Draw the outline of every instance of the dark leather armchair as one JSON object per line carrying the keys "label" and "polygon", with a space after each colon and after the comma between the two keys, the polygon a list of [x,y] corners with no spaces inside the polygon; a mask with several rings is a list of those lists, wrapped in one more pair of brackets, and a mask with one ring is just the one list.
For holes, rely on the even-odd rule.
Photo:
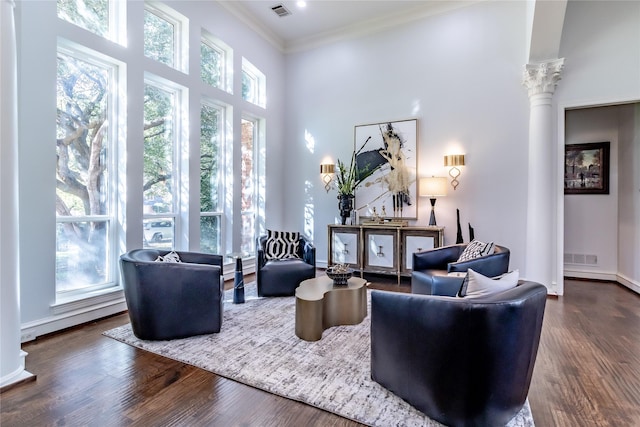
{"label": "dark leather armchair", "polygon": [[463,244],[457,244],[414,253],[411,278],[411,292],[419,294],[453,296],[457,295],[464,279],[463,275],[458,277],[448,275],[448,273],[459,272],[465,272],[470,268],[486,277],[494,277],[508,272],[510,253],[509,249],[495,244],[495,249],[493,254],[480,257],[471,260],[460,262],[456,262],[467,245]]}
{"label": "dark leather armchair", "polygon": [[296,289],[303,280],[314,278],[316,274],[316,261],[315,248],[311,242],[305,237],[300,235],[298,250],[299,259],[266,260],[264,248],[268,236],[261,236],[258,240],[258,244],[256,261],[257,287],[258,296],[290,296],[294,295]]}
{"label": "dark leather armchair", "polygon": [[430,417],[448,426],[503,426],[522,409],[528,394],[540,339],[547,292],[545,286],[532,282],[525,282],[515,288],[482,298],[458,298],[377,291],[371,291],[371,378]]}
{"label": "dark leather armchair", "polygon": [[219,332],[222,324],[223,304],[222,256],[191,252],[177,252],[182,263],[156,262],[157,257],[165,255],[169,252],[150,249],[134,249],[120,256],[120,262],[124,292],[133,331],[136,337],[146,340],[166,340]]}

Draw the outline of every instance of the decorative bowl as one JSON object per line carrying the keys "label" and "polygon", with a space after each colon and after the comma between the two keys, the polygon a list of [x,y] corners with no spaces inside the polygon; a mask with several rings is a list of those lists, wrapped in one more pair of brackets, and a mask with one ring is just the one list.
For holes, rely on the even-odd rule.
{"label": "decorative bowl", "polygon": [[343,269],[338,270],[333,267],[326,268],[326,275],[334,281],[334,285],[343,286],[347,285],[348,280],[353,274],[353,269],[346,269],[346,271]]}

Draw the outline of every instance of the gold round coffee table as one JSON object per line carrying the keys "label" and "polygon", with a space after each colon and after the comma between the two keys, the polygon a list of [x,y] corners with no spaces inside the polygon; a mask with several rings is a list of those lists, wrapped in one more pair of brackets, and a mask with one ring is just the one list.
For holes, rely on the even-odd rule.
{"label": "gold round coffee table", "polygon": [[352,325],[360,323],[367,315],[367,305],[366,280],[356,277],[350,278],[346,286],[333,286],[333,280],[326,276],[321,276],[312,279],[304,280],[295,291],[296,303],[296,313],[295,332],[298,337],[307,341],[316,341],[321,339],[323,331],[330,327],[340,325]]}

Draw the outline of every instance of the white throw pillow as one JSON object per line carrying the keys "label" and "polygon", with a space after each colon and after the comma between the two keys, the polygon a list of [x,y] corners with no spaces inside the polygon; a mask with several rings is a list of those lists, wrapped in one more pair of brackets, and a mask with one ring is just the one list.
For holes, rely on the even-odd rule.
{"label": "white throw pillow", "polygon": [[180,263],[182,262],[179,256],[175,251],[172,251],[163,256],[158,256],[155,261],[158,262],[176,263]]}
{"label": "white throw pillow", "polygon": [[495,246],[493,242],[484,243],[478,240],[474,240],[468,244],[458,259],[457,262],[467,261],[476,258],[487,255],[494,254]]}
{"label": "white throw pillow", "polygon": [[458,296],[469,298],[475,298],[488,296],[497,293],[516,287],[519,279],[519,270],[515,270],[504,274],[496,278],[487,277],[471,269],[468,269],[467,278],[465,278],[466,286],[464,282]]}

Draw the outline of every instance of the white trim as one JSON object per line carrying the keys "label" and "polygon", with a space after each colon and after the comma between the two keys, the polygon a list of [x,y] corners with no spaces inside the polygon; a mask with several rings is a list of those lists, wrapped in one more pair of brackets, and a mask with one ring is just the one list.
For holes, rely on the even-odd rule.
{"label": "white trim", "polygon": [[0,378],[0,389],[5,387],[25,380],[33,377],[35,375],[25,370],[25,360],[28,353],[20,349],[19,358],[20,362],[18,368],[12,372]]}
{"label": "white trim", "polygon": [[94,305],[90,307],[85,307],[64,313],[51,316],[34,321],[25,323],[21,325],[21,342],[25,342],[33,340],[40,336],[74,326],[112,315],[127,311],[127,307],[123,296],[115,300]]}
{"label": "white trim", "polygon": [[281,52],[285,53],[285,41],[261,22],[261,21],[257,19],[240,2],[232,1],[217,1],[217,4],[221,6],[229,12],[265,40],[276,48]]}
{"label": "white trim", "polygon": [[597,280],[608,281],[612,281],[616,283],[618,276],[615,272],[604,272],[592,271],[577,269],[568,268],[565,265],[564,273],[565,277],[572,278],[577,278]]}
{"label": "white trim", "polygon": [[62,297],[57,298],[55,303],[51,305],[52,313],[55,315],[65,313],[115,301],[122,300],[124,297],[123,289],[119,286],[113,286],[108,288],[95,291],[78,294],[66,298]]}
{"label": "white trim", "polygon": [[629,278],[624,275],[618,273],[617,276],[617,282],[637,293],[640,294],[640,282],[634,281],[633,279]]}

